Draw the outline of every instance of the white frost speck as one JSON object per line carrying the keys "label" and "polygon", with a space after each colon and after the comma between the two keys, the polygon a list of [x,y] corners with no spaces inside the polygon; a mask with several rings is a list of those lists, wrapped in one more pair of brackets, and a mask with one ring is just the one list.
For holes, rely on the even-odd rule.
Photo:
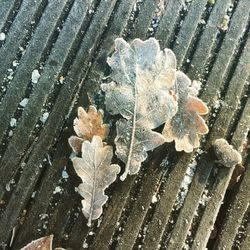
{"label": "white frost speck", "polygon": [[19,66],[17,65],[20,63],[16,60],[15,59],[12,63],[13,67]]}
{"label": "white frost speck", "polygon": [[40,77],[40,74],[38,70],[36,69],[34,70],[33,70],[32,74],[31,79],[33,83],[37,83]]}
{"label": "white frost speck", "polygon": [[59,186],[57,186],[53,192],[53,194],[60,193],[62,193],[62,188]]}
{"label": "white frost speck", "polygon": [[6,37],[5,33],[1,32],[0,35],[0,41],[4,41],[6,38]]}
{"label": "white frost speck", "polygon": [[158,200],[155,194],[152,196],[152,198],[151,202],[154,203],[156,203]]}
{"label": "white frost speck", "polygon": [[10,126],[13,127],[15,127],[17,122],[18,121],[14,118],[11,118],[10,122]]}
{"label": "white frost speck", "polygon": [[29,99],[28,98],[24,98],[19,104],[21,105],[19,106],[25,107],[28,103]]}
{"label": "white frost speck", "polygon": [[88,248],[88,244],[85,242],[84,242],[82,247],[85,249],[87,249]]}
{"label": "white frost speck", "polygon": [[62,178],[64,179],[68,179],[69,177],[69,176],[66,170],[66,167],[64,167],[64,170],[62,172]]}
{"label": "white frost speck", "polygon": [[45,114],[44,112],[41,118],[40,116],[40,121],[43,123],[45,123],[47,120],[49,116],[49,112],[45,112]]}

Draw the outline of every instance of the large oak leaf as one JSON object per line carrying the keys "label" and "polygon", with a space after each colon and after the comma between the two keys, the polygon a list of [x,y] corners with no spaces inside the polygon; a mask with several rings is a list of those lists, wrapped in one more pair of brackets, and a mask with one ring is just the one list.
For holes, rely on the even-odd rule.
{"label": "large oak leaf", "polygon": [[[137,173],[141,165],[141,162],[146,159],[146,150],[153,149],[166,141],[161,135],[150,130],[156,128],[164,123],[167,119],[171,119],[177,111],[177,98],[174,93],[175,87],[176,61],[175,57],[172,51],[168,49],[161,51],[157,39],[151,38],[143,42],[139,39],[134,39],[130,45],[121,38],[115,40],[115,51],[112,56],[108,59],[108,63],[112,69],[111,78],[112,82],[108,84],[102,84],[101,87],[106,94],[105,101],[107,110],[112,114],[121,114],[128,122],[124,131],[117,127],[118,135],[116,139],[117,154],[120,159],[126,164],[125,171],[121,178],[123,181],[127,175]],[[150,134],[147,139],[153,139],[152,132],[158,138],[146,144],[152,144],[148,148],[143,141],[146,138],[137,132],[145,129]],[[121,139],[126,134],[126,142]],[[139,143],[141,150],[137,150]],[[121,123],[126,123],[122,120]]]}

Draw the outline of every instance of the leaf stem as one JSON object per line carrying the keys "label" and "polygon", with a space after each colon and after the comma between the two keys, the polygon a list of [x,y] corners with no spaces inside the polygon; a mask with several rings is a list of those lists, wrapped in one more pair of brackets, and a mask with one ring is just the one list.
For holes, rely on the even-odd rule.
{"label": "leaf stem", "polygon": [[96,178],[96,167],[97,169],[96,162],[96,148],[94,148],[94,177],[93,184],[92,197],[91,201],[90,212],[88,221],[87,226],[90,227],[91,227],[92,216],[94,203],[95,196],[95,192]]}
{"label": "leaf stem", "polygon": [[120,180],[123,182],[129,173],[131,159],[133,151],[133,147],[135,138],[135,132],[136,128],[135,123],[136,123],[137,105],[137,96],[138,98],[137,89],[137,85],[135,84],[134,92],[135,98],[134,109],[132,121],[132,125],[131,138],[130,143],[128,156],[126,164],[124,173],[120,176]]}

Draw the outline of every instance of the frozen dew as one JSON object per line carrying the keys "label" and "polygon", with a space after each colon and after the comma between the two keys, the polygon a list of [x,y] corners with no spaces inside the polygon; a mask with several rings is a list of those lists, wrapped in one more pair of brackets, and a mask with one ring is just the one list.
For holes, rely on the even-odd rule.
{"label": "frozen dew", "polygon": [[10,122],[10,126],[13,127],[15,127],[17,123],[17,120],[15,118],[11,118]]}
{"label": "frozen dew", "polygon": [[45,114],[44,112],[41,118],[40,116],[40,120],[44,125],[47,120],[49,116],[49,112],[45,112]]}
{"label": "frozen dew", "polygon": [[4,41],[6,38],[6,34],[2,32],[0,34],[0,41]]}
{"label": "frozen dew", "polygon": [[33,83],[37,83],[40,77],[40,74],[38,70],[36,69],[34,70],[33,70],[32,74],[31,79]]}
{"label": "frozen dew", "polygon": [[20,104],[20,106],[24,108],[24,106],[25,108],[28,103],[29,99],[28,98],[24,98],[19,104]]}

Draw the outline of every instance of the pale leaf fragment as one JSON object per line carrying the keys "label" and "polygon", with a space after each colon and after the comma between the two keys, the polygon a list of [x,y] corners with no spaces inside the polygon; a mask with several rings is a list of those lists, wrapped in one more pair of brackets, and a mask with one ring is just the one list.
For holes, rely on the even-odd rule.
{"label": "pale leaf fragment", "polygon": [[183,150],[188,153],[193,151],[193,149],[199,147],[200,143],[198,134],[204,134],[208,133],[208,128],[201,116],[207,114],[208,110],[207,106],[203,101],[196,97],[198,93],[199,86],[195,80],[191,85],[190,79],[182,72],[178,71],[176,74],[177,78],[176,81],[177,85],[178,97],[178,111],[172,119],[167,119],[162,133],[168,142],[175,141],[175,147],[177,151]]}
{"label": "pale leaf fragment", "polygon": [[[131,126],[132,128],[132,121],[130,120],[128,121],[124,119],[120,119],[116,124],[117,132],[117,136],[115,140],[116,146],[117,144],[116,151],[117,156],[124,162],[130,161],[129,175],[135,174],[139,171],[141,163],[147,158],[147,151],[152,150],[156,147],[161,145],[165,142],[165,138],[159,133],[155,132],[150,129],[137,126],[136,129],[133,142],[130,141],[132,131]],[[132,150],[131,156],[132,155],[131,159],[128,159],[127,152],[130,150],[129,146]],[[126,176],[123,175],[121,178],[123,181]],[[130,143],[134,143],[132,148]]]}
{"label": "pale leaf fragment", "polygon": [[74,129],[77,135],[78,136],[71,136],[69,139],[69,143],[75,153],[76,151],[77,153],[81,151],[81,146],[83,141],[87,140],[91,141],[94,135],[100,136],[103,139],[105,139],[109,132],[109,128],[107,124],[103,124],[103,114],[101,110],[97,110],[94,106],[90,106],[87,112],[81,107],[78,108],[78,118],[75,118],[74,123]]}
{"label": "pale leaf fragment", "polygon": [[[174,88],[176,69],[176,60],[172,51],[168,49],[161,51],[157,40],[153,38],[143,41],[135,38],[130,45],[121,38],[115,39],[115,52],[107,61],[112,69],[112,75],[111,73],[112,82],[108,84],[102,84],[100,88],[106,93],[105,102],[107,110],[113,115],[120,114],[129,121],[122,132],[118,125],[118,135],[116,139],[116,143],[117,149],[116,153],[121,160],[126,164],[125,171],[121,178],[123,181],[127,175],[137,173],[142,163],[147,157],[146,151],[150,149],[154,149],[165,141],[163,137],[155,132],[152,134],[157,135],[157,139],[152,138],[151,129],[157,128],[176,113],[177,107],[176,95],[174,93]],[[145,128],[150,135],[145,138],[146,132],[143,136],[137,133]],[[155,139],[144,143],[144,140],[148,140]],[[121,120],[120,125],[126,122]],[[121,139],[126,137],[126,140]],[[150,144],[150,147],[146,146]]]}
{"label": "pale leaf fragment", "polygon": [[22,250],[52,250],[52,247],[53,235],[48,235],[50,236],[46,236],[38,239],[31,242],[27,245],[24,247],[20,249]]}
{"label": "pale leaf fragment", "polygon": [[104,192],[109,185],[115,181],[117,175],[120,171],[119,165],[115,164],[111,165],[111,161],[113,156],[113,151],[112,146],[105,145],[104,147],[101,136],[94,136],[91,142],[87,141],[87,140],[82,143],[82,157],[73,157],[72,160],[75,171],[82,181],[78,188],[79,193],[85,199],[82,202],[82,211],[84,215],[88,220],[88,226],[91,226],[91,221],[99,218],[102,213],[102,206],[107,202],[108,196]]}
{"label": "pale leaf fragment", "polygon": [[228,143],[225,139],[221,138],[220,139],[216,139],[214,143],[214,147],[215,153],[219,160],[219,161],[223,166],[228,167],[235,167],[236,164],[240,164],[242,162],[242,158],[240,153],[236,150],[233,147],[233,146]]}

